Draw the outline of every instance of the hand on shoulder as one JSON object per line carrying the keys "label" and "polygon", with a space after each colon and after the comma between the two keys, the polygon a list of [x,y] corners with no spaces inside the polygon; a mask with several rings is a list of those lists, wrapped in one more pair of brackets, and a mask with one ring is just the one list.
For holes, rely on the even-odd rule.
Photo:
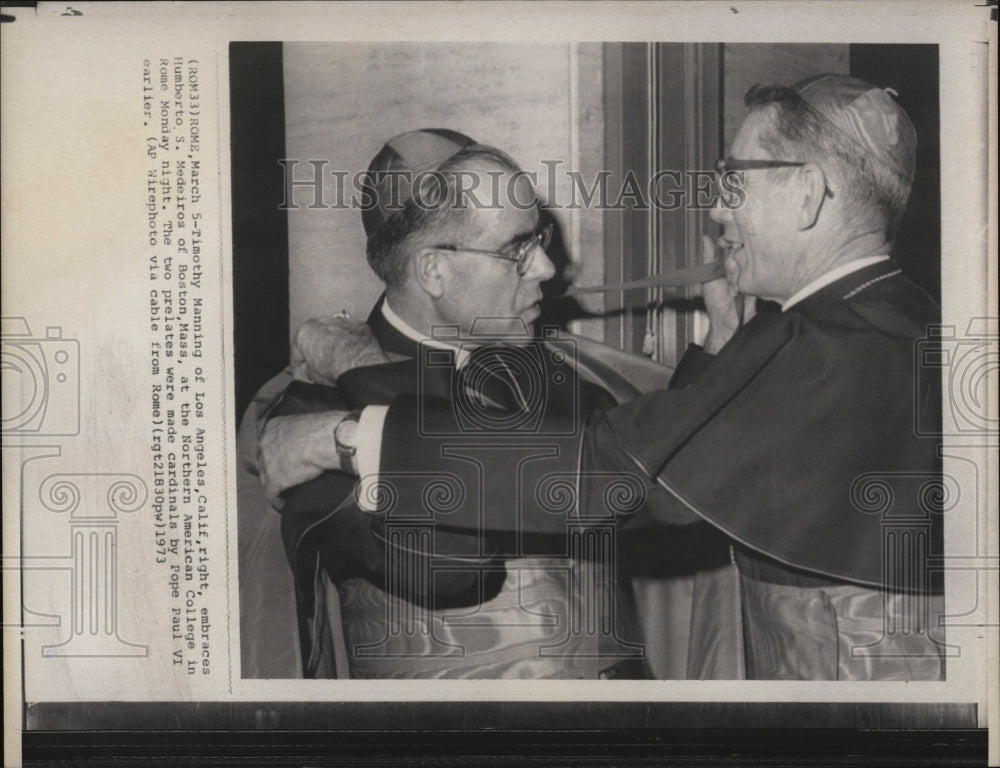
{"label": "hand on shoulder", "polygon": [[313,318],[300,325],[295,334],[291,351],[292,372],[295,378],[304,381],[332,386],[341,374],[354,368],[390,362],[369,327],[365,324],[351,319],[346,315],[337,315],[331,317]]}

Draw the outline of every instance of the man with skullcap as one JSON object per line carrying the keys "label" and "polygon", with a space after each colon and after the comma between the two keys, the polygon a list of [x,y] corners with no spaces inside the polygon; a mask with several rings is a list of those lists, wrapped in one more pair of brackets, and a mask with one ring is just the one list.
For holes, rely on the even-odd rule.
{"label": "man with skullcap", "polygon": [[[271,423],[261,442],[305,446],[263,466],[270,473],[301,476],[274,495],[286,557],[293,572],[301,673],[309,677],[401,677],[584,678],[643,674],[641,650],[617,642],[612,628],[603,634],[570,631],[571,617],[584,617],[599,600],[589,593],[612,588],[595,564],[567,557],[564,531],[526,541],[518,536],[455,532],[448,525],[422,526],[421,499],[374,516],[359,511],[357,502],[380,494],[340,470],[351,465],[356,436],[370,433],[370,408],[342,421],[338,410],[390,404],[398,395],[437,395],[471,415],[470,432],[492,443],[496,437],[490,417],[513,409],[529,421],[537,415],[574,422],[579,413],[616,403],[593,370],[582,378],[564,352],[535,345],[527,328],[539,315],[540,285],[556,272],[546,253],[553,224],[544,220],[527,179],[507,154],[448,129],[423,129],[390,138],[369,166],[362,211],[369,265],[387,287],[363,325],[339,316],[307,322],[297,334],[290,377],[266,385],[248,412],[241,434],[246,469],[258,474],[255,438]],[[256,531],[246,530],[247,562],[263,563],[263,547],[274,541],[277,511],[263,511]],[[245,568],[244,609],[275,616],[253,585],[281,570],[272,554],[269,569]],[[244,499],[261,493],[249,471],[241,488]],[[433,493],[462,497],[466,489],[438,483]],[[633,659],[607,655],[608,639]],[[273,645],[273,638],[254,632],[263,645]],[[333,463],[324,463],[326,448],[333,447]],[[591,592],[570,587],[577,582],[588,584]]]}

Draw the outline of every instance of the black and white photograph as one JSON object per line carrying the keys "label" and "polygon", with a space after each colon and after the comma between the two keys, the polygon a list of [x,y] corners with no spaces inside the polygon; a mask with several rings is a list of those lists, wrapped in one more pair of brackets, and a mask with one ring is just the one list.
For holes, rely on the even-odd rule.
{"label": "black and white photograph", "polygon": [[943,515],[948,496],[940,460],[940,368],[930,366],[940,324],[940,198],[936,45],[552,43],[542,52],[527,44],[230,44],[234,191],[234,261],[237,409],[244,409],[240,441],[241,656],[244,676],[370,678],[944,680],[948,650],[943,629]]}

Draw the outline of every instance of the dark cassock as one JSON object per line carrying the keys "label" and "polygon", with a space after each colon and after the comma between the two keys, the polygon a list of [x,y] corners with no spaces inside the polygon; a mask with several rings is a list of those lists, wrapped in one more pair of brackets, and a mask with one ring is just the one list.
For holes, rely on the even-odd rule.
{"label": "dark cassock", "polygon": [[[574,424],[593,409],[606,409],[666,380],[667,369],[599,345],[557,338],[516,349],[504,344],[482,344],[457,371],[455,349],[420,343],[388,320],[381,299],[366,320],[373,338],[391,362],[354,368],[339,376],[336,388],[294,380],[287,371],[266,384],[249,408],[240,430],[239,516],[242,671],[245,677],[631,677],[647,675],[642,646],[617,637],[628,633],[627,594],[593,553],[569,551],[564,529],[522,537],[507,531],[473,532],[436,523],[424,513],[427,499],[445,503],[461,496],[461,489],[434,481],[440,472],[422,476],[430,495],[400,502],[376,515],[359,512],[354,478],[334,470],[284,492],[280,515],[267,502],[256,476],[256,440],[268,418],[389,403],[402,395],[436,398],[457,412],[495,428],[496,420],[530,426],[540,413],[562,424]],[[605,590],[622,592],[613,624],[599,632],[570,633],[571,621],[608,602]],[[420,475],[418,456],[404,461],[405,447],[423,450],[413,435],[404,435],[393,453],[404,476]],[[505,461],[511,445],[478,439],[477,460],[489,464]],[[575,431],[555,436],[556,444],[570,446],[577,438]]]}
{"label": "dark cassock", "polygon": [[[931,630],[943,608],[940,440],[917,425],[941,425],[940,370],[923,364],[917,348],[940,315],[934,300],[904,276],[895,261],[885,260],[844,276],[781,312],[759,312],[715,356],[690,348],[666,389],[654,391],[608,411],[594,411],[576,439],[566,439],[557,414],[548,415],[528,434],[495,438],[521,443],[521,449],[498,453],[488,467],[471,460],[483,435],[464,433],[460,418],[443,402],[404,396],[387,412],[379,471],[392,481],[396,498],[411,498],[420,491],[420,481],[401,474],[400,468],[458,475],[469,491],[461,504],[438,516],[439,524],[453,530],[518,530],[522,535],[553,534],[582,525],[602,526],[613,520],[621,540],[640,541],[646,559],[679,557],[677,544],[694,523],[705,522],[726,536],[739,582],[737,600],[701,612],[701,627],[692,627],[692,644],[713,642],[715,623],[737,611],[746,677],[761,679],[941,679],[944,673],[942,638]],[[687,669],[690,677],[713,676],[696,662]],[[566,499],[567,478],[574,478],[572,501]],[[629,482],[641,481],[639,497]]]}

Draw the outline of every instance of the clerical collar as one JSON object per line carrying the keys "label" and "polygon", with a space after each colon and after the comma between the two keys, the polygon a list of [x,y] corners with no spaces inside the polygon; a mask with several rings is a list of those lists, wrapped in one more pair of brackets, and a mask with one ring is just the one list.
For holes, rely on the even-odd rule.
{"label": "clerical collar", "polygon": [[403,335],[418,343],[434,348],[454,351],[455,355],[456,369],[464,365],[471,352],[467,345],[457,346],[423,335],[404,320],[390,307],[387,297],[382,303],[381,311],[385,320]]}
{"label": "clerical collar", "polygon": [[794,305],[843,277],[864,268],[889,259],[887,254],[856,259],[846,263],[828,272],[819,278],[811,282],[794,294],[782,304],[782,312],[786,311]]}

